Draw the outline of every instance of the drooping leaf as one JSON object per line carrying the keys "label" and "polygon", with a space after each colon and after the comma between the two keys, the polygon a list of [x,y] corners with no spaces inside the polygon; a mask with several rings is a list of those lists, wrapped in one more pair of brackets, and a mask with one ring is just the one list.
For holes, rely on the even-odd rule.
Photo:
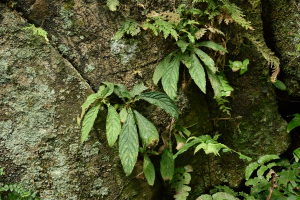
{"label": "drooping leaf", "polygon": [[132,174],[131,173],[137,160],[139,145],[138,135],[132,110],[128,108],[128,114],[125,122],[122,128],[119,139],[119,152],[124,171],[125,171],[126,175]]}
{"label": "drooping leaf", "polygon": [[258,161],[257,162],[261,165],[262,165],[267,162],[271,160],[278,159],[280,159],[280,157],[276,155],[267,155],[260,157]]}
{"label": "drooping leaf", "polygon": [[216,50],[222,51],[228,53],[228,51],[222,46],[214,42],[210,41],[204,41],[196,44],[198,45],[196,46],[203,46],[208,47],[212,49],[218,51]]}
{"label": "drooping leaf", "polygon": [[185,52],[186,49],[189,45],[189,43],[184,40],[180,40],[175,43],[181,48],[182,53]]}
{"label": "drooping leaf", "polygon": [[166,69],[164,74],[162,77],[162,85],[164,90],[169,97],[173,100],[175,100],[177,95],[177,85],[179,77],[180,58],[182,56],[177,55],[170,63]]}
{"label": "drooping leaf", "polygon": [[108,106],[108,112],[106,124],[106,130],[107,138],[109,146],[111,146],[112,147],[118,138],[119,135],[121,130],[121,122],[120,117],[113,106],[109,105]]}
{"label": "drooping leaf", "polygon": [[159,139],[159,135],[157,131],[155,126],[143,116],[135,110],[133,110],[134,114],[135,114],[135,118],[137,121],[137,123],[139,130],[140,137],[144,146],[154,148],[158,143]]}
{"label": "drooping leaf", "polygon": [[203,68],[200,62],[194,53],[192,53],[191,56],[191,67],[189,68],[189,72],[192,78],[196,84],[200,89],[203,93],[206,93],[206,82],[205,73]]}
{"label": "drooping leaf", "polygon": [[195,145],[195,144],[201,142],[197,140],[193,140],[192,142],[188,143],[185,144],[173,157],[174,160],[179,154],[181,154],[186,151],[191,147]]}
{"label": "drooping leaf", "polygon": [[217,75],[213,74],[209,68],[207,66],[206,68],[208,76],[209,79],[212,87],[214,91],[215,98],[221,98],[222,94],[221,95],[222,90],[222,86],[219,80]]}
{"label": "drooping leaf", "polygon": [[203,149],[204,151],[207,150],[208,147],[206,143],[202,143],[198,145],[195,149],[194,154],[196,154],[199,150]]}
{"label": "drooping leaf", "polygon": [[82,125],[82,131],[81,142],[83,143],[85,139],[86,139],[94,124],[94,122],[96,118],[101,105],[102,104],[98,103],[89,110],[85,116]]}
{"label": "drooping leaf", "polygon": [[298,162],[300,158],[300,148],[297,148],[297,149],[293,151],[293,154],[296,162]]}
{"label": "drooping leaf", "polygon": [[98,99],[100,98],[100,95],[97,93],[93,94],[92,94],[86,98],[88,99],[83,103],[81,107],[82,107],[82,111],[81,115],[78,119],[78,125],[80,125],[82,119],[85,113],[91,105],[92,104]]}
{"label": "drooping leaf", "polygon": [[142,99],[144,100],[159,107],[176,119],[178,119],[178,110],[175,104],[166,94],[159,92],[146,92],[148,93],[143,93],[135,99],[138,100]]}
{"label": "drooping leaf", "polygon": [[215,64],[213,60],[213,59],[204,52],[201,50],[197,48],[195,48],[194,51],[204,63],[210,70],[214,75],[217,71],[216,66],[215,68]]}
{"label": "drooping leaf", "polygon": [[133,98],[138,95],[139,95],[144,91],[148,89],[148,87],[145,87],[143,83],[139,83],[141,84],[136,85],[132,90],[130,93],[130,94]]}
{"label": "drooping leaf", "polygon": [[143,171],[148,182],[148,184],[152,186],[154,184],[155,178],[155,171],[154,166],[151,161],[147,154],[144,154],[144,160],[143,167]]}
{"label": "drooping leaf", "polygon": [[250,163],[246,168],[245,174],[245,178],[247,181],[250,177],[253,171],[259,167],[260,165],[256,162],[252,162],[254,163]]}
{"label": "drooping leaf", "polygon": [[174,172],[174,161],[173,156],[172,149],[169,149],[165,148],[163,154],[162,153],[162,158],[160,164],[160,170],[163,180],[171,180],[173,178]]}
{"label": "drooping leaf", "polygon": [[121,122],[124,123],[127,117],[127,110],[124,106],[124,109],[123,107],[119,114]]}
{"label": "drooping leaf", "polygon": [[177,51],[178,50],[174,51],[167,56],[164,60],[160,62],[156,68],[154,73],[153,76],[153,81],[156,86],[157,84],[161,78],[165,73],[166,68],[168,67],[172,57]]}
{"label": "drooping leaf", "polygon": [[288,133],[295,128],[299,126],[300,126],[300,114],[296,113],[296,114],[290,116],[295,116],[289,123],[287,127],[287,131]]}
{"label": "drooping leaf", "polygon": [[184,127],[180,125],[176,125],[175,128],[176,129],[179,131],[182,131],[186,136],[190,136],[191,134],[191,132],[187,129]]}
{"label": "drooping leaf", "polygon": [[285,85],[282,81],[278,80],[277,79],[275,83],[273,83],[275,87],[281,90],[286,90],[286,86]]}

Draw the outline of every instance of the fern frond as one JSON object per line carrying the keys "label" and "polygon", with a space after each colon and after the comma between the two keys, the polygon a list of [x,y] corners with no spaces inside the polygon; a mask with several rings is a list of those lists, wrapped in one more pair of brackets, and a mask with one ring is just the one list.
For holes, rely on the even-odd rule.
{"label": "fern frond", "polygon": [[274,52],[273,52],[266,46],[265,41],[256,36],[251,35],[248,33],[247,32],[244,36],[248,39],[255,45],[257,49],[267,61],[273,71],[271,77],[271,82],[274,83],[275,83],[280,70],[280,66],[279,68],[280,62],[279,58],[274,55]]}
{"label": "fern frond", "polygon": [[154,23],[152,24],[151,25],[150,20],[146,20],[148,21],[143,25],[143,29],[151,28],[156,36],[158,33],[159,32],[163,32],[165,38],[166,38],[170,35],[172,35],[177,42],[179,36],[176,30],[175,29],[175,25],[167,21],[164,21],[162,17],[160,16],[156,17],[153,17]]}
{"label": "fern frond", "polygon": [[117,32],[113,38],[116,40],[121,38],[125,33],[130,35],[133,36],[134,36],[141,32],[140,28],[140,24],[137,22],[133,20],[127,20],[123,23],[122,24]]}
{"label": "fern frond", "polygon": [[40,28],[36,28],[34,24],[32,24],[28,27],[22,28],[25,30],[31,29],[32,30],[34,35],[36,34],[45,38],[45,39],[48,43],[49,41],[47,37],[47,33],[48,34],[46,31],[39,27]]}

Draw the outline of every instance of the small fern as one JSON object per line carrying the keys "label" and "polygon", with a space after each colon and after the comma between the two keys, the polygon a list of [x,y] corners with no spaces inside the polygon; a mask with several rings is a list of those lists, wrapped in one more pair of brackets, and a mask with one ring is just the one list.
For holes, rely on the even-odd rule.
{"label": "small fern", "polygon": [[38,28],[36,28],[34,24],[30,24],[30,25],[29,27],[25,27],[22,29],[27,30],[32,30],[34,35],[35,34],[36,34],[45,38],[45,39],[48,43],[49,41],[47,37],[47,35],[48,33],[40,27]]}
{"label": "small fern", "polygon": [[126,33],[126,34],[130,34],[131,36],[135,36],[139,33],[140,33],[141,29],[140,31],[140,24],[137,22],[133,20],[127,20],[123,23],[122,24],[117,32],[113,38],[114,40],[118,40],[119,39]]}

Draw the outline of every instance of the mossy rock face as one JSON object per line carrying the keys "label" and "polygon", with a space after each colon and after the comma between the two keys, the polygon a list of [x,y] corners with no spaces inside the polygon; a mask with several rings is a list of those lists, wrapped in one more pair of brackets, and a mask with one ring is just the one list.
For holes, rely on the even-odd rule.
{"label": "mossy rock face", "polygon": [[[0,79],[0,106],[0,167],[5,167],[6,176],[1,179],[1,184],[18,182],[27,189],[38,191],[41,199],[96,199],[100,198],[109,199],[150,199],[157,193],[157,187],[150,187],[142,180],[132,179],[132,177],[126,177],[120,165],[118,153],[115,149],[108,147],[105,136],[105,118],[104,113],[98,116],[99,120],[95,129],[83,145],[80,141],[81,131],[76,122],[77,115],[80,111],[80,107],[85,100],[93,91],[89,85],[80,75],[74,67],[54,48],[42,37],[32,34],[32,30],[23,30],[28,24],[21,16],[9,9],[5,5],[0,4],[1,23],[0,28],[1,32]],[[121,193],[128,190],[125,196]]]}
{"label": "mossy rock face", "polygon": [[263,13],[265,33],[266,40],[268,44],[276,53],[280,57],[281,63],[280,67],[283,73],[282,80],[285,84],[287,88],[288,94],[295,97],[300,97],[300,70],[299,66],[300,62],[299,58],[300,52],[299,43],[300,45],[300,5],[299,1],[295,0],[288,1],[272,0],[264,0],[262,6],[263,4]]}

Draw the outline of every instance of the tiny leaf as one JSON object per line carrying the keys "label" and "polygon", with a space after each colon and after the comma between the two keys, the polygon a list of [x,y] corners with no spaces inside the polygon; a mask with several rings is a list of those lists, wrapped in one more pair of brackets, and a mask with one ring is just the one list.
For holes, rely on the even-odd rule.
{"label": "tiny leaf", "polygon": [[282,81],[278,80],[277,79],[275,83],[273,83],[275,87],[281,90],[286,90],[286,86],[285,85]]}
{"label": "tiny leaf", "polygon": [[106,126],[106,130],[107,138],[109,146],[111,146],[112,147],[118,138],[119,135],[121,130],[121,124],[120,117],[113,106],[109,105],[108,106],[108,112]]}
{"label": "tiny leaf", "polygon": [[155,171],[154,166],[151,161],[147,154],[144,154],[144,160],[143,167],[143,171],[147,180],[149,185],[153,186],[155,179]]}

